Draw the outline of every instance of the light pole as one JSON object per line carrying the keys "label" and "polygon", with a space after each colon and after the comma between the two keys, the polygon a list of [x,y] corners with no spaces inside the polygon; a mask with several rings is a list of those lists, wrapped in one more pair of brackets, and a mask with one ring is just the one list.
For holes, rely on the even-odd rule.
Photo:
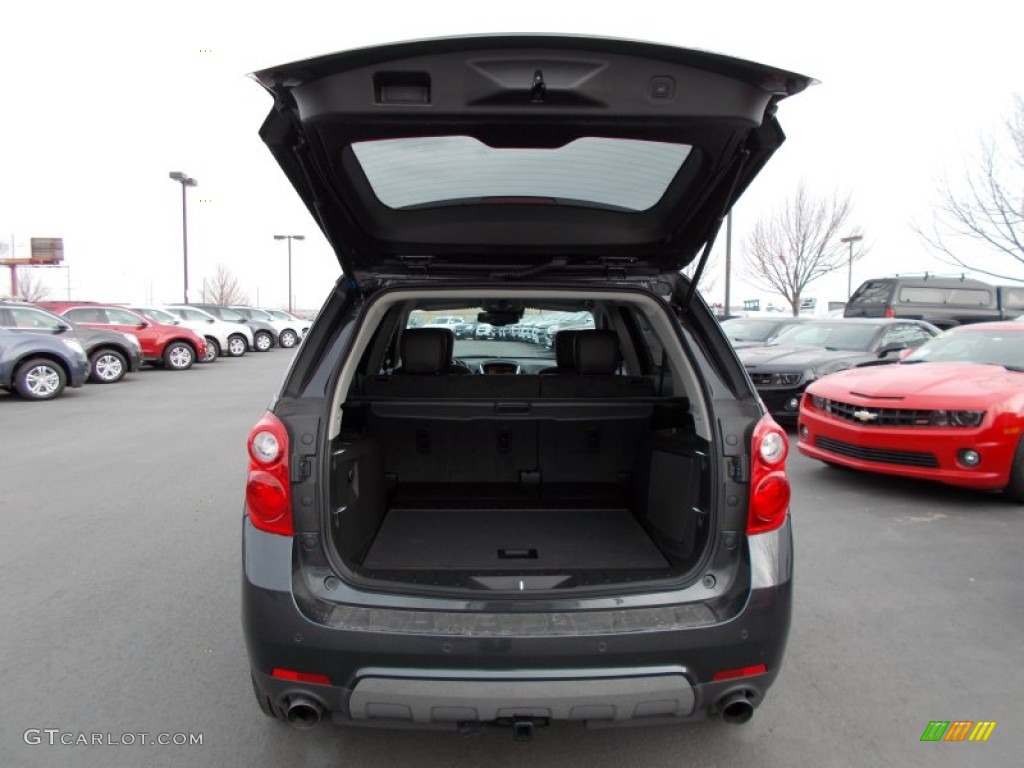
{"label": "light pole", "polygon": [[188,176],[184,173],[180,172],[170,172],[169,177],[173,180],[178,181],[182,186],[182,214],[183,236],[184,304],[189,304],[188,287],[188,257],[186,192],[187,188],[197,186],[197,180]]}
{"label": "light pole", "polygon": [[863,235],[852,235],[847,237],[841,238],[840,242],[843,243],[849,244],[848,277],[848,289],[847,293],[848,299],[852,296],[852,264],[854,243],[863,240]]}
{"label": "light pole", "polygon": [[292,290],[292,252],[291,248],[293,240],[304,241],[304,235],[274,235],[274,240],[287,240],[288,252],[288,312],[291,313],[293,308],[292,305],[293,301]]}

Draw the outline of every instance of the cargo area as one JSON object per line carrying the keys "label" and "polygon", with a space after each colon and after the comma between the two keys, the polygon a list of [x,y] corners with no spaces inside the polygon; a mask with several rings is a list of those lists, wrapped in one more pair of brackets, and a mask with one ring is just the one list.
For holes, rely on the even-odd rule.
{"label": "cargo area", "polygon": [[577,587],[677,578],[692,569],[708,541],[708,445],[694,433],[687,397],[656,397],[653,381],[642,377],[616,376],[372,376],[360,382],[345,403],[343,428],[331,447],[329,536],[335,552],[352,577],[413,585],[503,590]]}

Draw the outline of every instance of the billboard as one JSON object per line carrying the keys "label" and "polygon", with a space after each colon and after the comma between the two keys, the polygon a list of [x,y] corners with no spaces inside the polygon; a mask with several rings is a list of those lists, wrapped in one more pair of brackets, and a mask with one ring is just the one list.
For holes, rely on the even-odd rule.
{"label": "billboard", "polygon": [[47,237],[25,237],[13,235],[8,239],[0,239],[0,266],[60,265],[64,257],[63,239]]}

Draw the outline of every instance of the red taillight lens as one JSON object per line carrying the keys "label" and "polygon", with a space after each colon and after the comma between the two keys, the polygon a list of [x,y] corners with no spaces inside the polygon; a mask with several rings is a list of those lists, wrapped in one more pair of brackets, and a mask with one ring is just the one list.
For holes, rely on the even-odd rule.
{"label": "red taillight lens", "polygon": [[318,684],[330,685],[330,679],[325,675],[314,673],[308,673],[280,668],[274,668],[271,673],[273,677],[280,679]]}
{"label": "red taillight lens", "polygon": [[719,681],[751,676],[765,673],[767,670],[765,663],[758,664],[746,667],[715,672],[712,677],[712,681]]}
{"label": "red taillight lens", "polygon": [[748,535],[767,532],[778,528],[783,524],[788,510],[791,493],[790,486],[784,470],[789,444],[787,435],[767,413],[760,419],[753,432],[750,489],[747,530]]}
{"label": "red taillight lens", "polygon": [[246,490],[246,503],[251,522],[258,529],[272,533],[290,536],[294,534],[290,491],[288,433],[281,421],[268,411],[253,428],[248,438],[249,468]]}
{"label": "red taillight lens", "polygon": [[895,309],[891,307],[887,307],[885,311],[885,318],[895,318],[896,314]]}

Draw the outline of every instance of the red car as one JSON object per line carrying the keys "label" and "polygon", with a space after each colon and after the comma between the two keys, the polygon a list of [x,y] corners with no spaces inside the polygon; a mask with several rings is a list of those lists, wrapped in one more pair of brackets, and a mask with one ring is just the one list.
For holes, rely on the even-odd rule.
{"label": "red car", "polygon": [[82,302],[39,302],[39,305],[86,327],[121,331],[133,334],[140,342],[143,362],[178,370],[188,369],[198,360],[202,360],[206,353],[206,343],[204,338],[188,328],[154,322],[137,313],[122,307]]}
{"label": "red car", "polygon": [[798,449],[804,454],[827,463],[873,472],[931,480],[951,485],[1002,491],[1015,502],[1024,502],[1024,322],[995,322],[960,326],[920,346],[897,365],[852,369],[827,376],[808,386],[800,406]]}

